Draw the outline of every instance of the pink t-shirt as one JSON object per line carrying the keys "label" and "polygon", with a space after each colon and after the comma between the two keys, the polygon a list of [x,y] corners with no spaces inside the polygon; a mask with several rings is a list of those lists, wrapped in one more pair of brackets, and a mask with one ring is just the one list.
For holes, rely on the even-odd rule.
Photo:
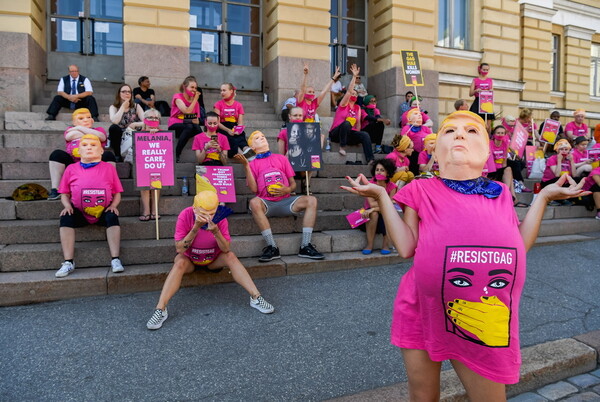
{"label": "pink t-shirt", "polygon": [[[433,361],[456,359],[481,376],[500,383],[515,383],[519,381],[520,354],[519,339],[519,304],[526,273],[526,252],[518,227],[519,223],[509,189],[501,183],[503,190],[499,198],[489,199],[481,195],[465,195],[448,188],[438,177],[427,180],[416,180],[401,188],[394,198],[403,208],[410,207],[418,213],[418,239],[412,266],[400,282],[394,306],[391,329],[391,342],[398,347],[426,350]],[[472,328],[462,320],[449,317],[447,310],[459,311],[452,314],[469,314],[470,309],[475,316]]]}
{"label": "pink t-shirt", "polygon": [[280,140],[283,141],[284,145],[284,155],[287,154],[288,150],[288,141],[287,128],[282,128],[284,129],[281,129],[277,137],[278,141]]}
{"label": "pink t-shirt", "polygon": [[[198,232],[191,245],[183,254],[189,258],[195,265],[207,265],[211,263],[218,257],[221,252],[214,235],[207,230],[201,229]],[[183,240],[193,228],[196,218],[192,207],[186,207],[179,215],[176,223],[175,234],[174,238],[176,242]],[[228,222],[226,218],[216,224],[225,239],[230,241],[230,235],[228,229]]]}
{"label": "pink t-shirt", "polygon": [[[388,195],[395,189],[397,189],[397,184],[394,183],[390,181],[388,181],[385,188]],[[371,208],[371,206],[368,200],[369,199],[365,197],[364,208],[367,209]],[[370,183],[375,183],[377,182],[373,177],[370,181]]]}
{"label": "pink t-shirt", "polygon": [[386,155],[385,159],[391,159],[394,163],[396,168],[397,168],[405,166],[409,167],[410,161],[408,157],[400,154],[395,148],[393,151]]}
{"label": "pink t-shirt", "polygon": [[[203,150],[206,144],[211,141],[209,133],[203,132],[195,136],[193,141],[192,150]],[[227,139],[224,135],[219,133],[215,133],[217,136],[217,141],[222,150],[229,150],[230,146]],[[214,148],[209,148],[206,152],[206,159],[219,160],[220,158],[218,150]]]}
{"label": "pink t-shirt", "polygon": [[[90,224],[96,223],[99,219],[89,212],[96,212],[102,206],[104,210],[111,204],[114,194],[123,192],[123,188],[117,174],[116,168],[109,163],[101,161],[95,166],[85,169],[78,163],[73,163],[67,167],[61,179],[58,192],[62,194],[70,194],[73,206],[83,212],[83,215]],[[86,208],[93,208],[91,211]]]}
{"label": "pink t-shirt", "polygon": [[[170,117],[168,122],[168,126],[178,123],[183,123],[184,114],[178,107],[176,103],[176,99],[182,100],[187,108],[193,102],[187,101],[182,93],[177,93],[173,95],[171,107],[171,112]],[[200,118],[200,106],[198,102],[196,102],[192,113],[195,113],[198,118]]]}
{"label": "pink t-shirt", "polygon": [[256,195],[260,198],[271,201],[278,201],[290,197],[290,195],[280,196],[273,196],[267,192],[268,186],[275,184],[280,184],[286,187],[289,186],[289,178],[294,176],[295,173],[289,161],[285,156],[278,154],[271,154],[270,156],[260,159],[256,158],[250,162],[250,168],[255,180],[257,184],[257,191]]}
{"label": "pink t-shirt", "polygon": [[245,114],[244,109],[241,103],[234,100],[231,105],[227,105],[224,100],[220,100],[215,103],[214,108],[220,116],[220,122],[226,122],[235,123],[239,120],[239,116]]}
{"label": "pink t-shirt", "polygon": [[355,104],[351,107],[348,103],[346,106],[338,106],[334,118],[330,131],[334,129],[345,121],[349,121],[352,126],[352,130],[357,131],[359,130],[362,111],[359,105]]}
{"label": "pink t-shirt", "polygon": [[585,150],[582,152],[580,152],[577,148],[573,148],[572,153],[573,159],[575,163],[579,163],[583,160],[588,159],[588,155],[587,150]]}
{"label": "pink t-shirt", "polygon": [[582,188],[583,191],[588,191],[595,183],[596,185],[595,179],[594,181],[593,176],[600,176],[600,167],[596,167],[598,168],[594,168],[584,180],[585,180],[584,184]]}
{"label": "pink t-shirt", "polygon": [[[557,165],[557,155],[553,155],[547,159],[546,163],[546,167],[543,174],[542,181],[548,181],[553,179],[557,177],[552,170],[551,167]],[[566,173],[571,174],[571,166],[570,161],[563,158],[561,165],[561,175]]]}
{"label": "pink t-shirt", "polygon": [[414,149],[417,153],[423,151],[424,147],[424,138],[428,135],[432,133],[430,128],[422,125],[419,131],[415,132],[411,130],[411,125],[407,124],[401,130],[401,135],[406,135],[413,141]]}
{"label": "pink t-shirt", "polygon": [[[489,90],[493,89],[493,80],[490,78],[483,79],[483,80],[478,77],[477,77],[473,79],[474,84],[474,88],[475,90],[479,89],[484,90]],[[477,99],[479,97],[479,93],[475,93],[474,95]]]}
{"label": "pink t-shirt", "polygon": [[587,136],[589,132],[589,130],[588,126],[584,123],[583,123],[579,126],[574,122],[576,121],[572,121],[568,123],[567,123],[565,127],[565,133],[571,131],[575,137],[582,136]]}
{"label": "pink t-shirt", "polygon": [[[425,165],[429,162],[433,155],[426,152],[428,151],[424,150],[419,153],[418,160],[418,164],[421,165]],[[439,167],[438,162],[434,161],[431,168],[430,172],[437,172],[439,171]]]}
{"label": "pink t-shirt", "polygon": [[507,157],[508,153],[509,143],[506,141],[502,140],[500,146],[496,145],[494,140],[490,140],[490,151],[494,161],[496,169],[501,169]]}
{"label": "pink t-shirt", "polygon": [[[79,154],[78,146],[79,147],[80,138],[75,139],[70,141],[67,140],[66,137],[72,127],[72,125],[66,129],[64,133],[65,141],[65,148],[67,153],[72,157],[74,161],[78,161],[81,159],[73,154]],[[104,149],[107,143],[106,138],[106,132],[104,128],[100,127],[96,127],[92,129],[100,132],[105,135],[105,140],[101,144]]]}
{"label": "pink t-shirt", "polygon": [[316,112],[319,106],[317,99],[316,98],[309,103],[306,99],[303,99],[302,102],[297,102],[297,107],[303,108],[304,122],[314,122],[316,117]]}
{"label": "pink t-shirt", "polygon": [[[367,113],[366,109],[370,109],[366,107],[363,110],[362,115],[361,130],[371,123],[369,120],[367,120],[368,113]],[[379,118],[377,117],[381,116],[380,110],[376,108],[373,108],[373,116]]]}
{"label": "pink t-shirt", "polygon": [[[402,114],[401,121],[401,127],[403,127],[408,124],[408,112],[416,107],[413,107],[411,108]],[[421,113],[422,119],[422,123],[423,125],[428,121],[430,120],[429,116],[426,114],[422,112]]]}

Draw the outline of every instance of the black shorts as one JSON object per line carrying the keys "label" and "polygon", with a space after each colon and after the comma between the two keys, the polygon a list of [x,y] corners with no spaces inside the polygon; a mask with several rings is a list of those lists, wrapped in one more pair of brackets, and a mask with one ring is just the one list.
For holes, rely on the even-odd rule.
{"label": "black shorts", "polygon": [[[90,224],[84,216],[82,211],[74,207],[73,208],[73,215],[64,215],[60,217],[60,227],[64,227],[75,228],[84,227]],[[104,210],[98,221],[94,224],[108,228],[114,226],[120,226],[119,223],[118,216],[114,212]]]}

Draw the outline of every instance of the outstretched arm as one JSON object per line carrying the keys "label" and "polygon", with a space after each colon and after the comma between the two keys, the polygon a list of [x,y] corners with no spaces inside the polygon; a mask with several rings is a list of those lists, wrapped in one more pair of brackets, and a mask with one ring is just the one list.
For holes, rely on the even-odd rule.
{"label": "outstretched arm", "polygon": [[308,64],[304,62],[303,75],[304,73],[303,78],[299,93],[297,97],[297,104],[302,102],[302,99],[303,101],[306,90],[307,78],[309,70]]}
{"label": "outstretched arm", "polygon": [[353,75],[351,80],[348,86],[346,93],[342,99],[339,104],[340,107],[345,107],[348,103],[350,97],[355,85],[356,78],[359,74],[361,69],[357,67],[355,63],[350,67],[350,71],[351,71]]}

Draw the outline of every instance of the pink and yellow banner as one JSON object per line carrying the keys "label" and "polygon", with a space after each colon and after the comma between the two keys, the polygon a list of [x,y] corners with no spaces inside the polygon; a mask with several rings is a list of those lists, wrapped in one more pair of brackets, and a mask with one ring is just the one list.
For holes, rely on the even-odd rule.
{"label": "pink and yellow banner", "polygon": [[173,133],[168,131],[152,133],[146,132],[134,132],[134,174],[136,187],[144,189],[161,189],[162,187],[175,186]]}
{"label": "pink and yellow banner", "polygon": [[479,92],[479,114],[490,114],[494,113],[493,109],[494,99],[493,91],[489,90]]}
{"label": "pink and yellow banner", "polygon": [[540,140],[542,142],[553,144],[556,142],[558,134],[560,127],[560,122],[550,119],[546,119],[544,122]]}
{"label": "pink and yellow banner", "polygon": [[520,157],[523,156],[529,135],[528,131],[521,125],[519,121],[516,121],[513,134],[511,140],[509,147],[514,153]]}

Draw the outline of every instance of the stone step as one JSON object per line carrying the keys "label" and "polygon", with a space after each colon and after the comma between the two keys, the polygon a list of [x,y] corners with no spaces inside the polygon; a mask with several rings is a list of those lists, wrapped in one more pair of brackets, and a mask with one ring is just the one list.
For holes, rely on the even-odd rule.
{"label": "stone step", "polygon": [[[15,244],[3,246],[0,250],[0,271],[5,272],[57,269],[62,262],[62,253],[60,243],[40,243],[36,244]],[[172,262],[175,252],[173,239],[162,239],[158,240],[121,240],[121,259],[125,265],[165,263]],[[361,250],[366,244],[366,237],[364,233],[357,230],[330,230],[313,233],[312,242],[319,251],[326,253]],[[96,267],[109,264],[110,258],[108,247],[106,241],[77,242],[75,257],[76,265],[81,268]],[[265,244],[261,235],[236,236],[231,248],[240,257],[259,257]],[[274,236],[282,256],[297,255],[302,234],[298,233],[285,233]]]}
{"label": "stone step", "polygon": [[[56,269],[41,271],[17,272],[0,272],[0,306],[27,304],[81,297],[149,291],[157,291],[161,289],[168,273],[172,266],[172,262],[159,264],[128,265],[123,273],[113,274],[108,267],[77,269],[66,278],[56,279],[54,275]],[[246,268],[253,279],[360,268],[399,263],[403,261],[396,253],[385,256],[376,253],[366,256],[356,252],[326,253],[326,259],[322,261],[314,261],[290,255],[267,263],[260,263],[254,258],[239,258]],[[218,273],[199,271],[183,276],[182,287],[203,286],[234,281],[226,268],[225,269]]]}
{"label": "stone step", "polygon": [[560,236],[578,234],[589,232],[595,232],[600,230],[600,221],[592,218],[562,218],[558,219],[543,221],[540,227],[539,236],[543,237],[552,236]]}
{"label": "stone step", "polygon": [[[39,105],[32,105],[32,112],[13,112],[19,115],[11,115],[11,121],[18,120],[32,119],[33,120],[44,120],[47,116],[46,112],[47,106]],[[262,120],[279,119],[279,116],[271,112],[262,112],[264,111],[256,112],[253,111],[244,115],[245,120],[251,122],[257,120]],[[63,108],[60,113],[56,116],[56,120],[70,123],[72,120],[72,113],[69,109]],[[109,113],[100,113],[98,121],[103,122],[109,122]],[[161,124],[166,126],[168,124],[169,116],[162,116],[161,120]]]}
{"label": "stone step", "polygon": [[[0,243],[5,245],[16,244],[59,243],[60,239],[58,227],[59,218],[56,214],[54,219],[34,220],[16,220],[0,221]],[[156,229],[154,221],[139,221],[137,216],[120,216],[121,238],[125,240],[156,239]],[[325,230],[344,230],[350,228],[345,216],[352,211],[322,211],[318,213],[318,218],[314,229],[316,233]],[[259,234],[259,230],[251,215],[247,213],[233,215],[228,218],[229,224],[229,231],[232,236],[249,236]],[[274,234],[291,233],[302,233],[302,218],[296,219],[292,217],[271,218],[270,222]],[[77,242],[101,241],[106,239],[105,228],[94,225],[86,228],[76,229]],[[163,214],[159,222],[159,233],[161,239],[173,239],[177,217],[177,213],[172,215]]]}

